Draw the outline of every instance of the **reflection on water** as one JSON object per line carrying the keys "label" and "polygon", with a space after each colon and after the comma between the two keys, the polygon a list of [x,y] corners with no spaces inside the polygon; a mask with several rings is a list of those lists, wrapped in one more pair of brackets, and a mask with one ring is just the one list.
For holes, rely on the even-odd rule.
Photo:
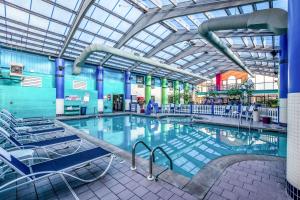
{"label": "reflection on water", "polygon": [[[165,118],[160,120],[151,118],[132,116],[117,116],[113,117],[105,117],[96,119],[84,119],[68,121],[66,123],[83,131],[91,135],[121,148],[127,151],[131,152],[132,145],[137,141],[142,140],[151,147],[162,146],[170,156],[174,163],[174,170],[179,173],[188,177],[192,177],[195,174],[208,162],[218,157],[225,155],[245,153],[250,154],[260,154],[282,156],[286,156],[286,136],[267,132],[261,133],[254,131],[248,132],[248,130],[239,130],[232,128],[202,124],[191,124],[189,118]],[[148,152],[140,146],[136,149],[140,157],[148,158]],[[168,161],[158,153],[156,161],[163,166]]]}

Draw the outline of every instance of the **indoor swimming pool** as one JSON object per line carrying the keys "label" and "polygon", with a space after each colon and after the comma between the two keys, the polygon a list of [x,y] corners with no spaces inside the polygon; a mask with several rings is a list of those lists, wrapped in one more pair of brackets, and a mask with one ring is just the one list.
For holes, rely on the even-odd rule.
{"label": "indoor swimming pool", "polygon": [[[65,123],[81,130],[101,140],[103,140],[124,150],[130,152],[135,142],[142,140],[152,148],[160,146],[169,154],[173,161],[174,167],[174,171],[185,176],[190,178],[199,172],[200,169],[212,160],[225,155],[240,154],[258,154],[286,157],[286,135],[277,133],[265,132],[260,133],[256,131],[242,130],[238,131],[238,129],[221,126],[216,126],[204,124],[193,124],[189,117],[184,118],[172,117],[157,119],[147,117],[133,116],[114,116],[108,117],[84,119],[65,121]],[[148,159],[149,152],[140,145],[137,149],[137,155]],[[164,165],[168,164],[167,159],[157,152],[157,164]]]}

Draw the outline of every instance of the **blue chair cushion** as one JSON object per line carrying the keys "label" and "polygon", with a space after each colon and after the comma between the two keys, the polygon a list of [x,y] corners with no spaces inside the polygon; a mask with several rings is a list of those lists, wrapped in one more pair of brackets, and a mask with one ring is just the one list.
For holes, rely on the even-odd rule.
{"label": "blue chair cushion", "polygon": [[[39,163],[31,166],[31,168],[34,173],[48,171],[58,171],[69,168],[73,166],[86,163],[95,159],[102,156],[108,155],[111,153],[99,147],[97,148],[96,148],[77,153],[66,156],[65,156],[48,161]],[[44,175],[40,175],[36,177],[43,176]]]}
{"label": "blue chair cushion", "polygon": [[75,140],[79,140],[80,138],[76,135],[69,135],[71,136],[60,137],[46,140],[35,142],[23,144],[23,146],[29,145],[28,146],[32,145],[35,146],[40,146],[40,147],[49,145],[61,143]]}
{"label": "blue chair cushion", "polygon": [[45,125],[50,125],[55,123],[50,121],[46,121],[44,122],[32,122],[24,123],[25,126],[30,126],[31,127]]}
{"label": "blue chair cushion", "polygon": [[28,131],[24,133],[37,134],[47,132],[60,131],[64,131],[64,128],[62,127],[57,127],[53,128],[48,128],[36,130]]}

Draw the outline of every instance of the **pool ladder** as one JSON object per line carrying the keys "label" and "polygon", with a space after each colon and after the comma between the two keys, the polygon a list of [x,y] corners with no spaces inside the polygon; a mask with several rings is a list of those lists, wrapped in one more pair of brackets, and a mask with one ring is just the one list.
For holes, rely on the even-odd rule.
{"label": "pool ladder", "polygon": [[[149,174],[147,177],[147,179],[152,181],[153,180],[157,180],[159,175],[160,175],[164,172],[169,169],[173,170],[173,162],[169,155],[168,155],[162,147],[158,146],[153,149],[150,148],[147,144],[142,141],[138,141],[133,145],[132,152],[132,163],[131,170],[136,170],[136,161],[135,163],[136,147],[139,145],[137,144],[141,144],[150,152],[149,163]],[[153,175],[153,163],[155,163],[155,152],[158,150],[160,150],[169,161],[169,167],[165,169],[158,174],[154,176]]]}
{"label": "pool ladder", "polygon": [[[252,127],[251,126],[253,123],[253,115],[251,120],[251,117],[249,117],[249,122],[248,131],[250,134],[251,130]],[[240,132],[240,126],[242,123],[242,114],[240,114],[239,119],[238,128],[238,132]],[[248,121],[247,119],[246,121]]]}

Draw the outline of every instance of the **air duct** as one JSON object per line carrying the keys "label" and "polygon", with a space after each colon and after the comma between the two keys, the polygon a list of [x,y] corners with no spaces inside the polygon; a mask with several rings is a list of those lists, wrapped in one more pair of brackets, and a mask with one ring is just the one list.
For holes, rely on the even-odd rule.
{"label": "air duct", "polygon": [[247,14],[237,15],[210,19],[204,22],[200,25],[198,30],[200,35],[204,38],[225,55],[249,74],[253,76],[251,72],[243,62],[239,58],[213,31],[229,30],[238,29],[266,29],[272,32],[276,35],[280,35],[287,32],[288,16],[287,12],[284,10],[276,8],[262,10]]}
{"label": "air duct", "polygon": [[103,52],[111,54],[119,57],[126,58],[130,60],[135,61],[139,63],[142,63],[150,65],[159,68],[178,73],[183,74],[187,76],[192,77],[203,80],[210,80],[206,77],[194,74],[184,70],[179,69],[175,67],[170,66],[166,64],[161,63],[157,61],[130,53],[124,51],[119,49],[108,46],[101,44],[92,44],[88,46],[87,46],[80,55],[76,59],[73,66],[73,74],[78,75],[76,74],[80,74],[81,70],[81,66],[84,65],[85,60],[93,53],[96,52]]}

